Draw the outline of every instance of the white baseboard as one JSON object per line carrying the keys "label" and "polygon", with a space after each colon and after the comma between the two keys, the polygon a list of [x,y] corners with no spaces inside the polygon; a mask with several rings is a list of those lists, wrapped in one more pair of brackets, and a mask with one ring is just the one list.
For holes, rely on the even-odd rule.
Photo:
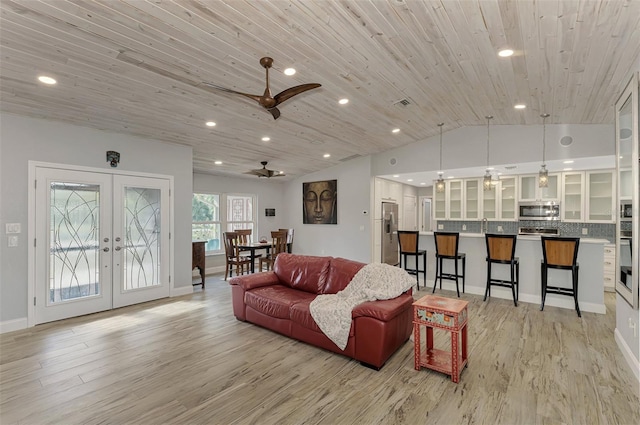
{"label": "white baseboard", "polygon": [[[224,273],[225,269],[224,265],[220,266],[218,266],[206,268],[205,271],[205,276],[215,274]],[[196,278],[200,276],[198,271],[195,268],[192,272],[192,277]]]}
{"label": "white baseboard", "polygon": [[22,318],[20,319],[15,319],[7,321],[0,322],[0,333],[5,333],[23,329],[25,329],[28,327],[28,323],[27,318]]}
{"label": "white baseboard", "polygon": [[622,337],[617,328],[616,327],[614,334],[616,342],[619,348],[628,364],[635,376],[640,383],[640,364],[639,360],[635,358],[630,348]]}
{"label": "white baseboard", "polygon": [[[548,306],[563,308],[573,310],[575,309],[573,298],[565,296],[557,296],[554,294],[548,294],[546,298],[545,307]],[[587,303],[582,301],[579,304],[581,312],[591,312],[601,314],[606,314],[606,308],[604,304]],[[513,299],[510,289],[498,287],[491,287],[491,297],[503,299]],[[520,293],[517,301],[523,302],[540,305],[541,300],[540,295],[526,294]],[[486,288],[475,286],[465,286],[465,293],[483,296]],[[455,291],[455,283],[443,282],[443,289]],[[462,290],[462,286],[460,283],[460,290]],[[438,286],[439,289],[439,281]]]}
{"label": "white baseboard", "polygon": [[175,288],[172,288],[170,293],[170,297],[174,297],[192,294],[193,292],[193,287],[194,286],[191,285],[187,286],[183,286]]}

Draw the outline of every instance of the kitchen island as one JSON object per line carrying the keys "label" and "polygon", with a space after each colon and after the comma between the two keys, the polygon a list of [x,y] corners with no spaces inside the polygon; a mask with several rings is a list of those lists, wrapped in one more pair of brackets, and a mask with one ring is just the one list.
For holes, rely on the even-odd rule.
{"label": "kitchen island", "polygon": [[[604,245],[610,243],[605,239],[581,238],[578,253],[579,272],[578,299],[582,312],[593,312],[603,314],[607,311],[604,304]],[[515,255],[520,259],[519,302],[541,304],[541,281],[540,266],[542,258],[542,244],[539,236],[531,235],[518,235]],[[460,233],[459,252],[466,253],[466,268],[465,293],[485,295],[487,267],[486,262],[486,246],[484,234]],[[420,232],[419,248],[427,251],[427,286],[431,291],[435,278],[435,248],[433,232]],[[575,310],[573,297],[547,293],[545,307],[552,306]],[[571,287],[571,273],[563,270],[549,270],[549,285]],[[512,299],[511,289],[492,286],[491,297],[496,298]],[[492,266],[492,274],[496,279],[509,279],[509,267]],[[455,281],[443,280],[442,289],[455,291]],[[443,266],[445,272],[453,272],[453,261],[446,261]],[[436,295],[439,290],[439,283]]]}

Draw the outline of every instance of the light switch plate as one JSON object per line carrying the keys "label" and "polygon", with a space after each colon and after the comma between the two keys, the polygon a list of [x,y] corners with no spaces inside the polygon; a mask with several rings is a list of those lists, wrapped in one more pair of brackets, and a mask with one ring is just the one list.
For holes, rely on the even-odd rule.
{"label": "light switch plate", "polygon": [[582,228],[582,235],[588,235],[588,228]]}
{"label": "light switch plate", "polygon": [[9,236],[8,239],[8,247],[17,247],[18,245],[18,236]]}
{"label": "light switch plate", "polygon": [[21,233],[21,224],[19,223],[6,223],[6,234],[17,234]]}

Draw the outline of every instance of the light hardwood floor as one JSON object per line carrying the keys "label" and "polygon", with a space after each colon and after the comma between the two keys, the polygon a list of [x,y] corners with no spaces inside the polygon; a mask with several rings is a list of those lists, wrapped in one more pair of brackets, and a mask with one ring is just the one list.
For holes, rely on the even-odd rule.
{"label": "light hardwood floor", "polygon": [[[409,341],[377,372],[362,366],[356,361],[290,339],[254,325],[237,321],[232,314],[229,285],[217,277],[208,277],[206,290],[179,298],[167,299],[41,326],[0,336],[0,424],[435,424],[640,424],[638,385],[613,340],[615,295],[607,294],[607,315],[584,313],[581,320],[574,311],[548,307],[541,313],[536,305],[521,303],[516,309],[510,300],[491,299],[482,303],[482,297],[462,294],[469,303],[469,366],[462,373],[459,385],[437,372],[413,369],[413,343]],[[447,346],[448,338],[439,333],[435,344]],[[428,293],[421,290],[416,298]],[[443,290],[442,295],[456,296]]]}

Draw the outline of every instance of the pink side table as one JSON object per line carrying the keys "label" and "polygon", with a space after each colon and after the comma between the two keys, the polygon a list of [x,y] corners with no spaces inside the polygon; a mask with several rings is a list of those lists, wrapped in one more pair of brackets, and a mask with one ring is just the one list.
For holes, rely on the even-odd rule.
{"label": "pink side table", "polygon": [[[452,299],[431,295],[427,295],[413,303],[414,347],[414,359],[415,369],[419,370],[424,367],[449,375],[454,383],[458,383],[461,371],[467,364],[468,360],[467,353],[467,321],[468,317],[467,310],[468,302],[456,299]],[[440,350],[433,347],[433,328],[441,329],[451,333],[451,351]],[[426,326],[426,352],[422,352],[421,345],[420,326]],[[459,344],[459,334],[461,338],[461,344]]]}

